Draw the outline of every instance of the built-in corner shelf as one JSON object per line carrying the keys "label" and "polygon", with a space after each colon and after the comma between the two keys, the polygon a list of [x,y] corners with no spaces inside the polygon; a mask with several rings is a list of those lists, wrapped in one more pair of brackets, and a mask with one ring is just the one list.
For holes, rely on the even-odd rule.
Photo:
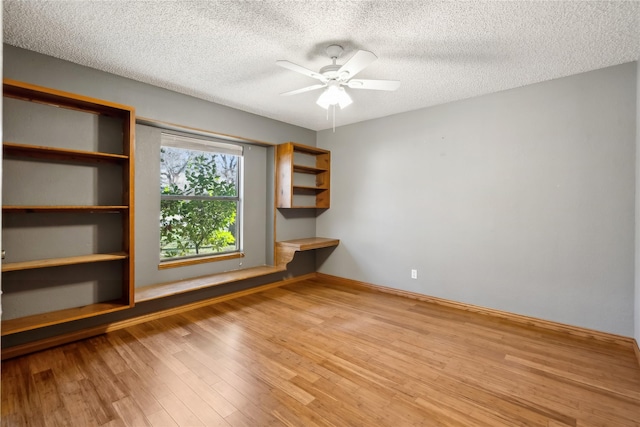
{"label": "built-in corner shelf", "polygon": [[330,205],[330,151],[291,142],[287,142],[276,146],[276,208],[303,208],[328,209]]}
{"label": "built-in corner shelf", "polygon": [[276,242],[276,265],[283,266],[286,268],[286,266],[293,258],[296,251],[306,251],[324,248],[334,247],[339,245],[340,241],[339,239],[319,237],[312,237],[310,238],[306,238],[283,241]]}

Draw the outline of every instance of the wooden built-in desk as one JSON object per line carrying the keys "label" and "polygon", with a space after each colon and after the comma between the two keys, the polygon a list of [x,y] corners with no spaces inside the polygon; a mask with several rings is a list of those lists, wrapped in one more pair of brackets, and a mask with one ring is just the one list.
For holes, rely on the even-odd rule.
{"label": "wooden built-in desk", "polygon": [[340,243],[339,239],[316,237],[299,239],[276,242],[276,265],[282,265],[286,266],[293,258],[296,251],[305,251],[331,247],[335,247]]}

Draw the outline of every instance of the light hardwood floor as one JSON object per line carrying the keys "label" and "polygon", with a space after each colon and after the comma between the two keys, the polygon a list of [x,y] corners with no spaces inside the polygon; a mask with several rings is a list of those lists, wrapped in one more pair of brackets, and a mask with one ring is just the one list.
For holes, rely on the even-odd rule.
{"label": "light hardwood floor", "polygon": [[485,316],[386,294],[308,280],[145,323],[100,336],[2,363],[2,426],[215,426],[469,426],[640,426],[640,368],[630,348],[517,325]]}

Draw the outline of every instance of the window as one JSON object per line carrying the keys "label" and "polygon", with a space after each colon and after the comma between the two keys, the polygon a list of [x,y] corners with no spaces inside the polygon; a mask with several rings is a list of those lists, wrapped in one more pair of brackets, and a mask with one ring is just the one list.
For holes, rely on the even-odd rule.
{"label": "window", "polygon": [[239,253],[241,249],[240,244],[242,146],[163,133],[161,141],[160,164],[160,260],[165,261],[225,254]]}

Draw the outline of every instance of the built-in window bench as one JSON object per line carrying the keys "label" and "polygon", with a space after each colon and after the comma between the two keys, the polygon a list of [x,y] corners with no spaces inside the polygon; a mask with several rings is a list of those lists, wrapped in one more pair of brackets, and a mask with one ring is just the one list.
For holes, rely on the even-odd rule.
{"label": "built-in window bench", "polygon": [[306,251],[337,246],[340,239],[314,237],[276,242],[275,265],[271,266],[268,265],[230,271],[189,279],[158,284],[137,288],[135,292],[135,302],[138,303],[202,289],[285,271],[287,264],[293,260],[296,251]]}

